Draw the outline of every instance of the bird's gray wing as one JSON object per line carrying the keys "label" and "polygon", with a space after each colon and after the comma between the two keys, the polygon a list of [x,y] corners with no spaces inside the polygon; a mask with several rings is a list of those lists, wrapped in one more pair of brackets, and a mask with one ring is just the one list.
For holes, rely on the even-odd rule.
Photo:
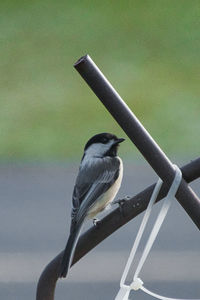
{"label": "bird's gray wing", "polygon": [[72,204],[73,202],[72,215],[72,222],[78,222],[85,217],[89,209],[101,195],[107,191],[112,185],[118,177],[119,175],[120,160],[116,157],[107,157],[103,158],[97,158],[94,160],[92,165],[89,163],[83,167],[81,164],[79,172],[74,189],[73,195],[73,199]]}

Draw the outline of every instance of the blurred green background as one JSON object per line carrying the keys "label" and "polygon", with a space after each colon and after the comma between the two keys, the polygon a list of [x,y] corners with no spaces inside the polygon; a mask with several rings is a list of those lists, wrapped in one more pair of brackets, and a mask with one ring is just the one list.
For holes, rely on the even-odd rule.
{"label": "blurred green background", "polygon": [[[95,133],[107,131],[123,136],[125,135],[100,102],[73,68],[73,64],[79,57],[88,53],[93,59],[165,152],[171,155],[194,157],[199,155],[200,97],[200,8],[199,1],[176,0],[164,1],[114,1],[38,0],[32,1],[9,0],[0,2],[1,79],[0,114],[0,161],[18,160],[23,161],[32,160],[73,160],[81,156],[83,147],[88,138]],[[126,157],[138,157],[138,152],[128,140],[121,148],[121,154]]]}

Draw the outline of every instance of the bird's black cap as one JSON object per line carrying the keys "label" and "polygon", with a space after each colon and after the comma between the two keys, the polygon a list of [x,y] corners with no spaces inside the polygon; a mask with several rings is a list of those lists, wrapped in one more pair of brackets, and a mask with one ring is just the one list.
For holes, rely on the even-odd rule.
{"label": "bird's black cap", "polygon": [[123,142],[125,140],[122,138],[117,138],[117,136],[113,134],[109,133],[99,133],[101,134],[97,134],[93,136],[93,137],[89,139],[85,146],[84,151],[91,145],[95,143],[101,143],[105,144],[109,142],[111,140],[115,140],[116,142],[116,144]]}

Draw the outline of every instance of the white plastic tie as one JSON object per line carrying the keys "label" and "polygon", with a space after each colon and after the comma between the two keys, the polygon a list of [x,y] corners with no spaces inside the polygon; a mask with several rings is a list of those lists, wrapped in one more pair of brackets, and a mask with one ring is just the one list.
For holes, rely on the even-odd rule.
{"label": "white plastic tie", "polygon": [[140,278],[136,278],[132,283],[130,286],[130,288],[136,291],[140,289],[141,289],[142,285],[143,287],[143,282]]}
{"label": "white plastic tie", "polygon": [[163,181],[159,178],[157,183],[154,189],[150,200],[143,218],[130,254],[120,281],[120,290],[114,300],[128,300],[129,294],[131,289],[136,291],[140,289],[146,293],[158,299],[165,300],[200,300],[200,299],[185,299],[169,298],[152,292],[144,287],[143,282],[139,277],[139,274],[144,264],[151,249],[169,209],[179,187],[182,179],[182,174],[178,166],[174,165],[175,176],[167,195],[163,201],[163,204],[147,241],[136,269],[135,273],[133,277],[133,281],[130,285],[126,285],[125,282],[139,245],[151,213],[153,205],[156,200],[162,185]]}
{"label": "white plastic tie", "polygon": [[128,300],[130,291],[130,287],[129,286],[125,286],[125,285],[121,287],[120,288],[120,289],[116,297],[115,296],[115,300]]}

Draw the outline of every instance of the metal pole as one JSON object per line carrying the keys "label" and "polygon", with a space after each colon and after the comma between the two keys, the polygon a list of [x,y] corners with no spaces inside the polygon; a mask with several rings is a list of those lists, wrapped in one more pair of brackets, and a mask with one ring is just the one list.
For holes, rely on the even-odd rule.
{"label": "metal pole", "polygon": [[[147,206],[155,185],[153,184],[129,200],[125,202],[121,210],[118,208],[110,213],[100,221],[100,225],[97,227],[93,226],[84,233],[80,238],[77,245],[74,257],[72,264],[74,264],[78,261],[91,250],[114,232],[146,209]],[[46,266],[41,275],[37,287],[36,300],[54,300],[55,289],[57,281],[59,277],[59,271],[61,260],[62,262],[63,250]],[[182,167],[181,170],[184,178],[188,183],[200,177],[200,158],[199,158]],[[158,201],[165,197],[167,193],[168,189],[165,183],[162,187],[157,199]]]}
{"label": "metal pole", "polygon": [[[119,95],[105,77],[89,56],[88,54],[77,61],[74,66],[83,78],[108,110],[128,136],[152,167],[161,179],[170,186],[174,177],[174,171],[172,163],[136,117]],[[199,229],[200,229],[200,200],[197,196],[187,184],[184,179],[183,179],[177,192],[176,197],[182,206]]]}

